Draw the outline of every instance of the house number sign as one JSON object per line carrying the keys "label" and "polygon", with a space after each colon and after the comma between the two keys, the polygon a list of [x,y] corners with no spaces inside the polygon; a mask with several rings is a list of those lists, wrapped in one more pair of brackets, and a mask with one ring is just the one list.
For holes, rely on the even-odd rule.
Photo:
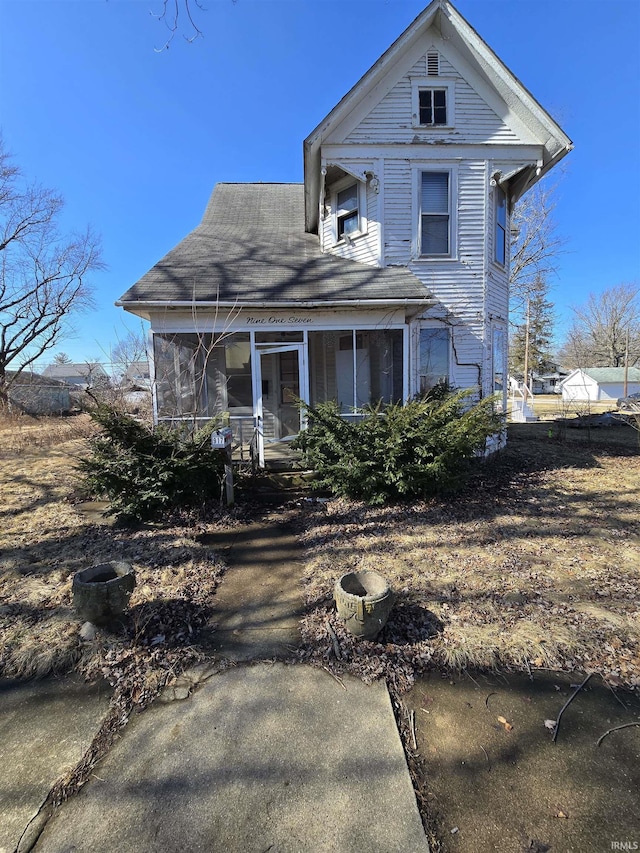
{"label": "house number sign", "polygon": [[312,323],[312,318],[310,317],[291,316],[284,318],[272,316],[268,317],[247,317],[246,320],[247,325],[302,325]]}

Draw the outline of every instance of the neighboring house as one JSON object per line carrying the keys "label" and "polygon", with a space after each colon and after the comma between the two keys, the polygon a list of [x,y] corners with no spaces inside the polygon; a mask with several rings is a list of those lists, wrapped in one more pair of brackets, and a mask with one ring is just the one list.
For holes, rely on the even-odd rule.
{"label": "neighboring house", "polygon": [[[59,382],[32,372],[23,371],[12,382],[9,389],[9,404],[12,410],[16,410],[33,415],[41,415],[60,414],[70,411],[72,406],[69,389]],[[9,372],[9,378],[15,376],[14,372]]]}
{"label": "neighboring house", "polygon": [[51,364],[45,368],[42,375],[47,378],[54,379],[78,390],[82,390],[95,386],[103,386],[109,383],[108,375],[100,363],[84,362],[86,363],[73,363]]}
{"label": "neighboring house", "polygon": [[257,428],[261,462],[266,442],[287,440],[302,427],[297,398],[314,403],[335,399],[347,419],[367,404],[407,399],[442,380],[480,395],[506,391],[510,211],[517,200],[573,148],[569,138],[447,0],[434,0],[304,141],[304,184],[217,184],[200,225],[130,288],[116,304],[152,323],[155,420],[205,419],[219,411],[229,411],[235,431]]}
{"label": "neighboring house", "polygon": [[148,360],[132,362],[127,366],[122,376],[120,387],[124,395],[124,399],[128,412],[132,414],[138,414],[150,411],[151,403],[151,389],[150,366]]}
{"label": "neighboring house", "polygon": [[597,368],[575,369],[560,383],[563,401],[570,402],[585,402],[610,401],[615,404],[620,397],[640,392],[640,368],[636,367],[629,368],[627,374],[627,387],[625,392],[625,370],[622,366],[615,368]]}
{"label": "neighboring house", "polygon": [[534,372],[532,375],[532,392],[535,394],[552,394],[561,392],[560,385],[561,381],[567,376],[568,371],[558,370],[546,373],[540,374]]}
{"label": "neighboring house", "polygon": [[128,392],[132,392],[151,391],[150,366],[148,361],[135,361],[130,363],[126,368],[122,376],[121,385],[124,390]]}
{"label": "neighboring house", "polygon": [[[547,394],[560,393],[560,382],[567,376],[569,372],[558,368],[557,370],[544,373],[540,373],[533,371],[530,375],[528,386],[532,394]],[[515,392],[522,392],[524,389],[524,378],[522,374],[509,377],[509,389]]]}

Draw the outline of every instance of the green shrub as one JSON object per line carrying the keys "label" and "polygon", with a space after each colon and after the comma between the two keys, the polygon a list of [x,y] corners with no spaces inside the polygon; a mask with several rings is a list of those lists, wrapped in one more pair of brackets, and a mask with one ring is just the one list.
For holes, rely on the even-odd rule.
{"label": "green shrub", "polygon": [[318,483],[336,495],[360,499],[376,506],[392,500],[422,497],[454,490],[463,482],[469,460],[485,449],[487,439],[503,428],[502,418],[495,413],[493,398],[487,398],[473,405],[469,405],[470,392],[439,391],[430,397],[413,401],[405,405],[397,404],[369,409],[361,420],[354,422],[341,417],[338,407],[333,401],[308,408],[309,425],[294,442],[302,452],[305,463],[316,472]]}
{"label": "green shrub", "polygon": [[90,440],[90,455],[79,463],[85,486],[91,494],[109,499],[110,505],[109,513],[126,520],[142,521],[152,519],[174,509],[197,506],[213,498],[219,498],[224,468],[224,460],[221,452],[211,448],[211,432],[221,425],[211,420],[207,426],[191,434],[185,430],[160,427],[154,430],[109,406],[99,406],[90,416],[102,427],[102,431]]}

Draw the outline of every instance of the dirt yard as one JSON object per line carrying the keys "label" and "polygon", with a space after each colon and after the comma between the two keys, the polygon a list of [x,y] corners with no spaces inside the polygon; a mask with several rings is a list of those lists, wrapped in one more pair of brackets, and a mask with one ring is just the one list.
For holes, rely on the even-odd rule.
{"label": "dirt yard", "polygon": [[[640,461],[636,432],[629,427],[559,430],[557,423],[510,426],[508,449],[486,466],[456,499],[401,508],[370,509],[353,503],[332,501],[309,512],[302,532],[308,555],[305,585],[310,612],[303,622],[303,655],[339,675],[348,671],[367,680],[385,676],[393,690],[396,714],[433,853],[476,853],[480,851],[604,851],[640,847],[637,793],[640,788]],[[334,615],[331,587],[342,573],[365,568],[383,573],[397,593],[396,606],[377,642],[354,641]],[[567,706],[553,743],[556,720],[566,702]],[[579,693],[575,690],[589,672],[594,674]]]}

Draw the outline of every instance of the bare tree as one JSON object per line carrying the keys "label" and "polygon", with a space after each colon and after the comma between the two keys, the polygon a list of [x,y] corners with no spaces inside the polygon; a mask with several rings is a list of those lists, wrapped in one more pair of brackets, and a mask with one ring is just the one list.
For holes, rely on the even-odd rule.
{"label": "bare tree", "polygon": [[137,362],[145,362],[149,360],[149,344],[147,335],[142,325],[140,329],[136,331],[128,331],[124,337],[118,340],[117,344],[112,348],[111,358],[112,364],[116,367],[124,369]]}
{"label": "bare tree", "polygon": [[0,140],[0,407],[7,406],[9,388],[26,368],[47,351],[56,346],[69,328],[69,318],[74,312],[91,307],[91,289],[86,277],[93,271],[103,268],[99,239],[89,228],[82,234],[60,235],[58,221],[64,202],[58,194],[37,184],[25,182],[19,169],[14,165]]}
{"label": "bare tree", "polygon": [[600,294],[591,294],[584,306],[573,308],[574,319],[560,352],[563,364],[568,368],[587,367],[618,367],[624,365],[628,344],[628,365],[633,366],[640,362],[640,285],[636,283],[623,283],[609,288]]}
{"label": "bare tree", "polygon": [[547,296],[552,276],[557,272],[558,257],[564,252],[565,241],[558,233],[553,214],[556,205],[555,198],[556,186],[547,187],[542,183],[534,186],[515,206],[511,220],[510,312],[521,320],[525,312],[527,303],[534,293],[539,294],[540,282],[547,284]]}

